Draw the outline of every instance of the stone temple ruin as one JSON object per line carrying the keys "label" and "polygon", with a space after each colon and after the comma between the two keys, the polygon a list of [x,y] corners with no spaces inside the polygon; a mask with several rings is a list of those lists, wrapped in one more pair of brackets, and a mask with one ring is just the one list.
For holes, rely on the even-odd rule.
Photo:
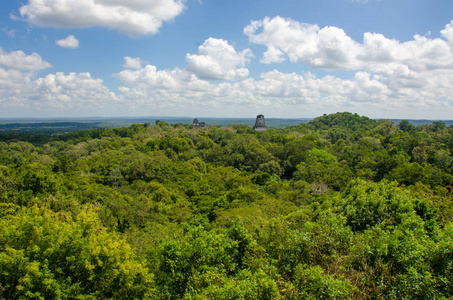
{"label": "stone temple ruin", "polygon": [[[256,117],[255,125],[253,126],[253,130],[256,132],[262,132],[267,130],[267,127],[266,127],[264,115],[260,114]],[[207,125],[206,124],[205,122],[199,122],[198,118],[195,118],[193,121],[193,127],[196,128],[203,128]]]}
{"label": "stone temple ruin", "polygon": [[193,121],[193,127],[198,128],[204,128],[206,124],[204,123],[206,122],[199,122],[199,121],[196,117]]}
{"label": "stone temple ruin", "polygon": [[255,126],[253,128],[255,132],[266,131],[267,128],[265,124],[265,120],[264,115],[261,114],[256,117]]}

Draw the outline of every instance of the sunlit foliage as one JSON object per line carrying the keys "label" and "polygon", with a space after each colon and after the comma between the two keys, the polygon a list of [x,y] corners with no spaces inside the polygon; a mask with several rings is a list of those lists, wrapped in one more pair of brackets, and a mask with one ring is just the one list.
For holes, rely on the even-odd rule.
{"label": "sunlit foliage", "polygon": [[6,134],[0,145],[0,299],[432,299],[447,299],[453,297],[453,205],[452,201],[453,167],[453,128],[440,121],[429,125],[415,126],[406,121],[396,124],[386,120],[377,121],[351,113],[339,113],[319,117],[308,123],[256,133],[247,125],[195,127],[163,122],[112,129],[99,129],[56,134]]}

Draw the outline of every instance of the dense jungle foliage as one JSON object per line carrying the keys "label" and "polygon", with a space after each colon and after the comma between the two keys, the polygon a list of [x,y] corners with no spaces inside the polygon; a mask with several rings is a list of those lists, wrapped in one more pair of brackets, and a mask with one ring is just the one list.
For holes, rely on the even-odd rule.
{"label": "dense jungle foliage", "polygon": [[453,297],[453,206],[451,197],[453,178],[453,128],[440,121],[429,125],[414,126],[406,120],[398,124],[384,120],[376,121],[350,112],[322,116],[297,126],[254,133],[251,126],[237,125],[224,127],[214,126],[199,129],[180,124],[136,124],[126,128],[89,130],[34,138],[30,135],[0,142],[0,299],[447,299]]}

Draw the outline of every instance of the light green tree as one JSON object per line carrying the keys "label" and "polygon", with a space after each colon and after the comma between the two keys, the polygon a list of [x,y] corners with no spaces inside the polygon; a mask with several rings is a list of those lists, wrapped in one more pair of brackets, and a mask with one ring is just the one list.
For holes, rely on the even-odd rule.
{"label": "light green tree", "polygon": [[20,208],[16,206],[3,204],[3,216],[0,220],[0,299],[144,299],[151,296],[153,277],[143,263],[136,260],[131,248],[124,239],[102,227],[95,211],[88,207],[74,216],[69,213],[56,213],[43,207]]}

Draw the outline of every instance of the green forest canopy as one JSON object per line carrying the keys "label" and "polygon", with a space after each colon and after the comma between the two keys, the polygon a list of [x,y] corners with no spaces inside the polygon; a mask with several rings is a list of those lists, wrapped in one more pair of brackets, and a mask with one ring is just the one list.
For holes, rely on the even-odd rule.
{"label": "green forest canopy", "polygon": [[377,121],[352,113],[337,113],[316,118],[308,123],[256,133],[248,125],[212,126],[200,129],[184,124],[169,125],[164,122],[111,129],[93,129],[64,134],[43,135],[35,134],[19,135],[0,143],[0,299],[371,299],[440,299],[453,297],[453,234],[452,175],[453,128],[440,121],[416,126],[404,120],[398,124],[384,120]]}

